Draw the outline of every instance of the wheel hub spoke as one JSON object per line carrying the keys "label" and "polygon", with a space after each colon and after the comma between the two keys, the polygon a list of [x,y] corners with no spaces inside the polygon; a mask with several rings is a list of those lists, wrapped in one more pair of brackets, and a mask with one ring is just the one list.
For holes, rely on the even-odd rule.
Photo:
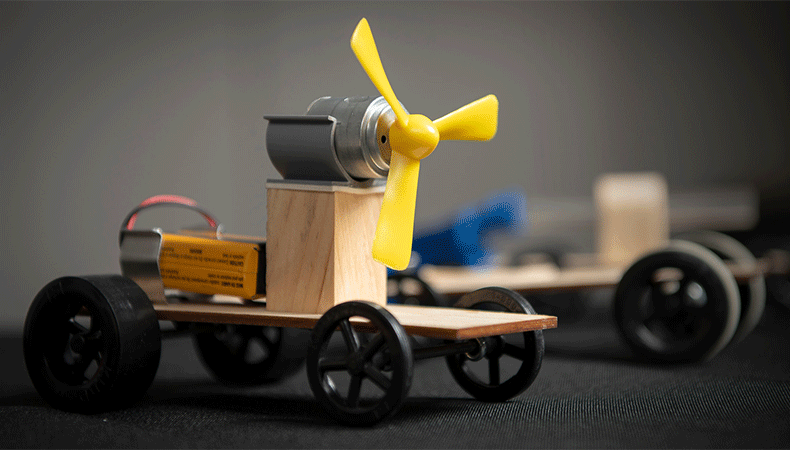
{"label": "wheel hub spoke", "polygon": [[68,321],[67,330],[70,334],[79,334],[83,335],[88,334],[89,330],[81,324],[74,319],[76,318],[72,318]]}
{"label": "wheel hub spoke", "polygon": [[234,342],[230,343],[229,349],[231,353],[238,357],[242,359],[246,359],[247,352],[249,345],[250,339],[246,336],[239,336],[238,342]]}
{"label": "wheel hub spoke", "polygon": [[370,341],[363,346],[361,350],[362,358],[366,361],[370,361],[379,349],[381,349],[385,342],[383,334],[379,333]]}
{"label": "wheel hub spoke", "polygon": [[319,369],[323,372],[348,370],[348,360],[345,358],[338,358],[334,359],[330,358],[322,358],[319,362]]}
{"label": "wheel hub spoke", "polygon": [[94,343],[98,343],[101,340],[102,336],[102,332],[100,328],[96,327],[95,329],[91,330],[88,334],[84,335],[86,342]]}
{"label": "wheel hub spoke", "polygon": [[684,276],[680,281],[679,283],[678,294],[681,296],[685,296],[688,291],[690,286],[694,281],[691,276],[685,275]]}
{"label": "wheel hub spoke", "polygon": [[347,365],[349,373],[353,374],[354,376],[358,376],[364,372],[365,367],[367,363],[360,352],[358,352],[348,356],[347,361]]}
{"label": "wheel hub spoke", "polygon": [[678,288],[669,293],[665,291],[665,281],[651,283],[649,293],[649,301],[642,310],[642,322],[646,324],[657,322],[662,322],[668,325],[668,322],[672,322],[682,307],[682,290]]}
{"label": "wheel hub spoke", "polygon": [[62,362],[65,366],[66,376],[70,383],[75,384],[81,384],[91,378],[85,374],[92,362],[96,361],[97,366],[101,361],[101,357],[100,353],[102,332],[95,320],[92,320],[90,329],[81,324],[72,317],[67,322],[66,329],[69,333],[67,339],[65,348],[63,350]]}
{"label": "wheel hub spoke", "polygon": [[85,347],[86,342],[83,336],[79,335],[72,335],[70,341],[70,348],[74,353],[78,354],[82,354]]}
{"label": "wheel hub spoke", "polygon": [[347,319],[340,322],[341,332],[349,352],[357,352],[360,346],[358,337],[356,333],[351,325],[349,320]]}
{"label": "wheel hub spoke", "polygon": [[391,382],[385,375],[371,365],[366,365],[364,371],[368,378],[370,378],[372,382],[378,386],[386,392],[390,388]]}
{"label": "wheel hub spoke", "polygon": [[258,337],[259,341],[264,349],[265,349],[267,353],[271,353],[272,349],[274,348],[274,344],[270,338],[264,333],[262,329]]}
{"label": "wheel hub spoke", "polygon": [[505,342],[502,350],[505,355],[512,357],[521,361],[525,361],[525,354],[526,350],[519,347],[513,344]]}
{"label": "wheel hub spoke", "polygon": [[489,384],[495,386],[500,384],[500,369],[499,358],[493,357],[488,360]]}
{"label": "wheel hub spoke", "polygon": [[[80,384],[88,380],[89,378],[86,374],[88,369],[94,361],[99,357],[98,353],[92,357],[83,357],[78,359],[76,363],[72,367],[72,375],[75,382]],[[99,365],[99,360],[95,362]]]}
{"label": "wheel hub spoke", "polygon": [[353,376],[350,381],[347,402],[349,407],[355,408],[359,406],[360,394],[361,390],[361,386],[363,379],[361,376]]}

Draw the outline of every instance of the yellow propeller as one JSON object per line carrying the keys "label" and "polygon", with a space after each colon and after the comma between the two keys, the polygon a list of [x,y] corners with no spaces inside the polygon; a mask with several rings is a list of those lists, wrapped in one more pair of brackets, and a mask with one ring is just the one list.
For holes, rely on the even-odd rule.
{"label": "yellow propeller", "polygon": [[392,109],[396,118],[387,135],[391,151],[389,173],[373,246],[373,258],[396,270],[402,270],[406,268],[410,259],[414,224],[414,216],[420,161],[432,152],[440,140],[469,140],[482,141],[491,139],[496,134],[498,115],[498,99],[493,95],[489,95],[460,108],[434,121],[420,114],[408,114],[398,101],[383,68],[373,36],[367,20],[363,18],[357,26],[351,38],[351,47],[362,66],[377,89]]}

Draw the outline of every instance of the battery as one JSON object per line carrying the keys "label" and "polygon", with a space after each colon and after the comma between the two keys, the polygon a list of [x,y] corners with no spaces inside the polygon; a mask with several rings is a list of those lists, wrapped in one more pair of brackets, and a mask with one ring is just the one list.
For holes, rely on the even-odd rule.
{"label": "battery", "polygon": [[229,238],[224,236],[220,239],[178,234],[163,233],[159,261],[160,274],[165,288],[169,288],[208,295],[221,294],[251,299],[264,297],[266,292],[265,279],[265,239],[240,236]]}

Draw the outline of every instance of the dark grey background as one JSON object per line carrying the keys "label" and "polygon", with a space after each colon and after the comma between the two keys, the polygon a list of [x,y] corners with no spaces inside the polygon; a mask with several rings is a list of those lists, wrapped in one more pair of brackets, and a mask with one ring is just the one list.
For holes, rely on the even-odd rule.
{"label": "dark grey background", "polygon": [[[301,114],[314,99],[324,95],[372,95],[376,92],[349,48],[349,37],[360,17],[368,17],[393,88],[409,110],[434,118],[488,93],[498,94],[501,103],[499,132],[491,143],[443,143],[423,165],[417,211],[419,224],[494,190],[518,184],[530,195],[590,195],[593,178],[604,171],[655,170],[663,172],[674,189],[740,181],[755,183],[763,197],[764,221],[777,227],[790,198],[790,173],[787,3],[450,3],[346,2],[296,3],[30,3],[0,3],[0,149],[3,157],[2,192],[2,326],[18,331],[31,298],[48,281],[60,275],[118,272],[117,228],[127,211],[147,196],[163,193],[189,195],[218,216],[230,231],[257,235],[265,232],[265,179],[277,176],[263,149],[266,114]],[[146,225],[165,225],[166,215],[151,214]],[[175,214],[173,222],[194,221],[191,216]]]}

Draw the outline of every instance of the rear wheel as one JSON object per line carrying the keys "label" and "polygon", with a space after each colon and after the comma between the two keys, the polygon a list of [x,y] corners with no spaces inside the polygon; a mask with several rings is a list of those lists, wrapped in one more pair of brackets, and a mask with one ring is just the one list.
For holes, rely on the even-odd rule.
{"label": "rear wheel", "polygon": [[740,303],[737,285],[731,273],[716,255],[699,245],[683,241],[672,241],[666,249],[646,255],[636,262],[626,271],[617,287],[614,304],[615,320],[624,339],[637,355],[653,360],[679,362],[707,360],[713,357],[728,344],[735,332],[740,314]]}
{"label": "rear wheel", "polygon": [[[478,400],[495,402],[508,400],[520,394],[532,384],[540,369],[545,349],[544,338],[541,330],[487,338],[479,340],[485,348],[480,355],[458,354],[448,356],[447,361],[451,374],[462,388]],[[453,307],[460,308],[529,314],[535,314],[534,309],[522,296],[508,289],[496,287],[481,289],[465,295]]]}
{"label": "rear wheel", "polygon": [[[738,286],[741,303],[741,311],[739,323],[731,342],[736,343],[746,337],[759,323],[765,308],[767,292],[765,279],[762,274],[758,274],[746,283]],[[699,244],[712,251],[725,262],[730,262],[756,272],[757,268],[757,261],[753,254],[741,243],[728,235],[711,231],[700,231],[681,235],[680,238]]]}
{"label": "rear wheel", "polygon": [[65,277],[54,280],[41,290],[30,307],[25,324],[23,345],[26,366],[33,384],[42,397],[53,406],[63,410],[84,413],[96,413],[126,406],[139,399],[150,386],[158,367],[161,349],[161,337],[155,310],[143,290],[131,280],[119,275],[104,276]]}
{"label": "rear wheel", "polygon": [[445,302],[442,296],[434,291],[429,285],[416,274],[404,273],[396,273],[388,276],[387,283],[387,291],[388,303],[425,306],[445,306]]}
{"label": "rear wheel", "polygon": [[[195,337],[195,346],[205,366],[219,381],[231,385],[257,385],[275,382],[295,372],[300,367],[303,357],[307,333],[303,330],[288,330],[277,327],[265,327],[225,324],[227,325],[217,325],[215,330],[197,333]],[[287,340],[286,335],[292,339]]]}

